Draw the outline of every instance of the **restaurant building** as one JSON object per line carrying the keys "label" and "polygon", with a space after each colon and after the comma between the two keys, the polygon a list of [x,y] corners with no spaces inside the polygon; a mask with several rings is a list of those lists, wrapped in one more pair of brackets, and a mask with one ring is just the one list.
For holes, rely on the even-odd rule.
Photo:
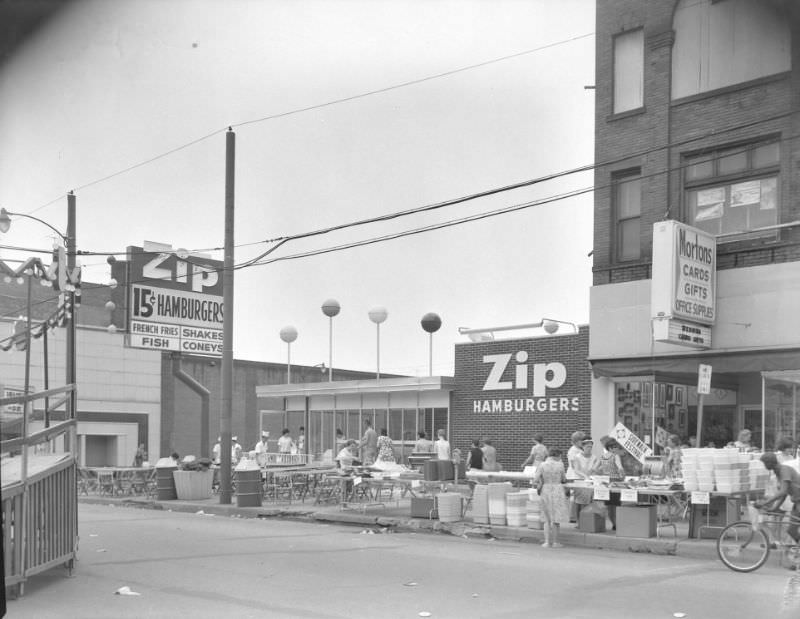
{"label": "restaurant building", "polygon": [[263,427],[276,427],[291,420],[296,424],[305,419],[310,452],[316,455],[336,448],[336,431],[340,429],[345,438],[362,438],[367,419],[378,429],[386,428],[398,458],[405,464],[421,429],[434,439],[439,428],[445,430],[452,447],[465,455],[473,439],[490,439],[498,450],[498,462],[506,469],[518,470],[530,451],[534,434],[542,434],[547,445],[561,448],[565,453],[570,445],[570,435],[577,430],[600,435],[608,433],[610,426],[592,420],[592,377],[587,361],[589,337],[589,327],[560,327],[556,321],[544,321],[531,330],[531,325],[470,330],[470,340],[455,345],[455,376],[396,377],[365,380],[288,385],[263,385],[256,388]]}
{"label": "restaurant building", "polygon": [[[131,337],[147,338],[152,323],[143,320],[134,334],[130,327],[137,287],[126,285],[131,282],[130,260],[119,260],[110,266],[115,285],[83,282],[77,313],[76,344],[78,461],[81,466],[128,466],[133,462],[138,446],[142,443],[151,462],[176,451],[181,455],[209,456],[220,428],[221,394],[221,365],[219,357],[137,346]],[[31,300],[27,303],[28,276],[21,273],[19,277],[0,277],[0,393],[7,398],[25,393],[26,351],[13,343],[14,325],[30,313],[34,328],[30,351],[29,390],[34,393],[66,384],[66,328],[40,328],[58,308],[58,293],[34,276],[30,284]],[[301,424],[294,415],[278,423],[270,416],[263,424],[256,397],[256,385],[287,383],[287,364],[234,359],[231,427],[244,449],[251,449],[259,439],[261,427],[272,429],[270,449],[277,452],[276,441],[283,427],[289,427],[295,437]],[[22,431],[22,406],[13,404],[0,407],[0,428],[3,440],[18,437]],[[291,365],[291,378],[294,383],[318,381],[322,374],[319,367]],[[29,417],[28,434],[42,428],[46,422],[45,400],[37,400]],[[336,382],[375,376],[371,373],[337,369],[332,374]],[[65,406],[50,399],[49,422],[64,419]],[[176,267],[178,257],[168,252],[159,264],[160,268]],[[140,287],[150,285],[139,273],[134,279]],[[157,335],[156,342],[167,338]]]}
{"label": "restaurant building", "polygon": [[[699,399],[697,391],[699,364],[712,366],[711,392],[703,396],[702,444],[726,445],[743,427],[752,430],[756,444],[770,448],[780,435],[799,438],[800,334],[800,162],[800,6],[792,1],[703,0],[597,0],[594,245],[593,286],[591,290],[589,358],[600,385],[594,405],[609,425],[621,421],[652,443],[658,427],[685,437],[697,434]],[[690,248],[701,246],[710,262],[698,264]]]}

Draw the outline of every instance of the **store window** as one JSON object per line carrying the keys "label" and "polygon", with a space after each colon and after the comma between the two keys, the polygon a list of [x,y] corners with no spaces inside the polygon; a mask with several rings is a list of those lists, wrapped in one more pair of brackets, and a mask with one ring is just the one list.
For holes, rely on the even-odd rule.
{"label": "store window", "polygon": [[672,99],[680,98],[791,70],[791,49],[790,21],[776,2],[754,2],[750,0],[681,0],[674,13],[673,24],[675,39],[672,51]]}
{"label": "store window", "polygon": [[773,142],[739,146],[691,155],[685,158],[685,178],[686,196],[690,224],[715,235],[726,235],[721,242],[757,237],[775,237],[776,230],[753,232],[757,229],[778,224],[780,144],[777,140]]}
{"label": "store window", "polygon": [[640,108],[643,104],[644,46],[644,37],[642,28],[620,34],[614,37],[613,110],[615,114]]}
{"label": "store window", "polygon": [[676,434],[684,441],[688,438],[691,420],[689,413],[689,391],[686,385],[645,380],[619,382],[615,383],[616,406],[616,423],[621,423],[648,444],[664,447],[667,435]]}
{"label": "store window", "polygon": [[640,243],[641,217],[641,184],[640,171],[636,170],[615,175],[612,179],[615,225],[616,259],[621,262],[626,261],[638,260],[641,254]]}

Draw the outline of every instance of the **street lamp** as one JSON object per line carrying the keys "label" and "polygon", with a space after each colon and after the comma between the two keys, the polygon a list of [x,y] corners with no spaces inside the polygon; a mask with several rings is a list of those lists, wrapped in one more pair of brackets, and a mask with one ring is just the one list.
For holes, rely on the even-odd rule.
{"label": "street lamp", "polygon": [[285,326],[280,331],[280,337],[287,345],[287,384],[290,384],[291,368],[291,357],[290,353],[291,349],[291,343],[297,339],[298,333],[297,329],[293,326]]}
{"label": "street lamp", "polygon": [[329,382],[332,382],[332,370],[333,366],[332,361],[332,341],[333,317],[339,314],[341,308],[339,302],[334,299],[327,299],[322,305],[322,312],[329,317],[329,367],[328,371],[329,377]]}
{"label": "street lamp", "polygon": [[433,348],[432,344],[433,342],[433,333],[440,329],[442,322],[438,314],[431,312],[424,315],[421,320],[421,325],[424,331],[426,331],[429,335],[429,376],[433,376],[432,366]]}
{"label": "street lamp", "polygon": [[388,316],[388,312],[385,307],[377,306],[369,310],[368,315],[371,321],[376,324],[377,334],[377,344],[376,367],[376,379],[380,380],[380,324],[386,320]]}
{"label": "street lamp", "polygon": [[11,212],[4,208],[0,208],[0,233],[7,233],[10,229],[12,222],[11,216],[30,219],[41,223],[57,234],[64,244],[66,251],[66,270],[63,264],[58,266],[64,276],[59,278],[67,284],[62,292],[69,295],[69,320],[67,332],[66,353],[66,383],[73,386],[69,393],[69,408],[70,418],[76,418],[77,394],[74,388],[76,381],[76,308],[75,297],[77,293],[69,279],[74,272],[76,260],[76,199],[73,192],[69,192],[67,196],[68,209],[67,220],[67,230],[66,235],[44,220],[27,214]]}

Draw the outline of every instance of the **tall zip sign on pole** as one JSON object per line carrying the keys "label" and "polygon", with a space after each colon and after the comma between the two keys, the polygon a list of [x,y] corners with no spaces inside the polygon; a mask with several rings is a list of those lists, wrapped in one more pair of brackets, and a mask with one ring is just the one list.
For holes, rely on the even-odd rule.
{"label": "tall zip sign on pole", "polygon": [[235,134],[230,127],[226,135],[225,200],[223,286],[223,337],[221,385],[222,389],[220,424],[220,504],[230,504],[232,491],[231,477],[232,395],[233,373],[233,347],[234,263],[233,257],[234,245],[234,191],[235,169]]}

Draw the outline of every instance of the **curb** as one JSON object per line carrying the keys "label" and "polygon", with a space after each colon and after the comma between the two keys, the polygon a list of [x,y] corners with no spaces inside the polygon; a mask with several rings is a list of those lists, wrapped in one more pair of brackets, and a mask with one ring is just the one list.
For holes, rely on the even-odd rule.
{"label": "curb", "polygon": [[[542,530],[526,528],[476,524],[467,521],[449,522],[428,519],[365,513],[357,510],[342,510],[286,509],[278,507],[239,507],[234,504],[226,505],[180,501],[161,501],[149,499],[96,497],[79,497],[79,503],[194,513],[240,518],[277,519],[368,527],[377,527],[394,532],[446,534],[469,539],[493,539],[521,543],[541,543],[545,537]],[[600,534],[582,532],[562,526],[559,536],[560,541],[568,546],[614,551],[678,556],[692,559],[717,560],[715,540],[704,540],[669,537],[643,538],[626,538]]]}

